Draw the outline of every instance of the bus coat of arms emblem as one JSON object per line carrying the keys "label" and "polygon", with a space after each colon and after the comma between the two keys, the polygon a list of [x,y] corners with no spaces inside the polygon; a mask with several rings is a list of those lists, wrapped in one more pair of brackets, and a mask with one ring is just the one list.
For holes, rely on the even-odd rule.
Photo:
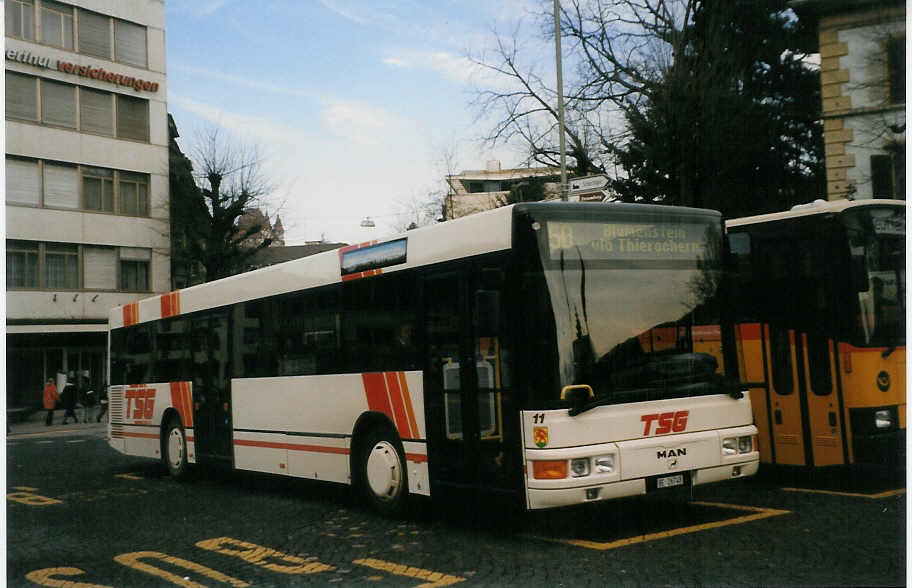
{"label": "bus coat of arms emblem", "polygon": [[549,440],[549,436],[548,427],[534,427],[533,432],[533,438],[534,442],[537,447],[542,448],[547,445]]}

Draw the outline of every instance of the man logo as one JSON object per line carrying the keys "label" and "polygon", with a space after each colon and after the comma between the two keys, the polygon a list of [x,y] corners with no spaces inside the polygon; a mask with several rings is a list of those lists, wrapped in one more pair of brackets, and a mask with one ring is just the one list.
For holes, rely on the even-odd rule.
{"label": "man logo", "polygon": [[676,457],[681,456],[686,456],[687,451],[686,448],[680,448],[676,449],[665,449],[657,451],[657,459],[663,459]]}

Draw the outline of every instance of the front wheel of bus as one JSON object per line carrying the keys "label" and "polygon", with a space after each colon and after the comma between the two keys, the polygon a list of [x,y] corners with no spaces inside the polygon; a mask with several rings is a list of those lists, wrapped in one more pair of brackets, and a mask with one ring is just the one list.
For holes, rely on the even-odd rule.
{"label": "front wheel of bus", "polygon": [[163,455],[166,466],[171,477],[178,480],[185,478],[188,470],[186,440],[183,428],[177,418],[171,418],[163,431],[162,445],[164,450]]}
{"label": "front wheel of bus", "polygon": [[373,430],[368,437],[360,461],[361,487],[366,499],[372,508],[386,516],[393,516],[401,514],[404,508],[408,491],[405,461],[399,440],[383,430]]}

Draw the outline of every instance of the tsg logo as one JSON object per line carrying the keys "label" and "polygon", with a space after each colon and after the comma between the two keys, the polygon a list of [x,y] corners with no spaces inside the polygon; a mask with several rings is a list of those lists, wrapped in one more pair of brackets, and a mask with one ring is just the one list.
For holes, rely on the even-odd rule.
{"label": "tsg logo", "polygon": [[656,414],[641,415],[641,421],[645,423],[643,436],[650,435],[653,422],[658,422],[653,434],[658,435],[666,434],[672,432],[683,432],[686,428],[689,411],[685,410],[683,411],[671,412]]}

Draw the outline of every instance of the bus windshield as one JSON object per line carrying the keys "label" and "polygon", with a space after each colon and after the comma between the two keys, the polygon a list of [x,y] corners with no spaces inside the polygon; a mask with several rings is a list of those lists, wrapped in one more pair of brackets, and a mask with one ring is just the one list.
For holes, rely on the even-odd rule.
{"label": "bus windshield", "polygon": [[849,340],[868,346],[895,346],[905,344],[905,210],[900,207],[859,207],[845,212],[844,217],[848,238],[854,290],[857,294],[858,303],[855,307],[856,320],[849,322]]}
{"label": "bus windshield", "polygon": [[563,386],[585,384],[593,388],[596,404],[624,403],[720,392],[723,372],[718,298],[721,275],[721,227],[718,217],[622,216],[603,221],[559,219],[531,223],[537,238],[541,272],[537,292],[534,283],[523,289],[526,297],[532,297],[540,316],[547,312],[549,325],[535,330],[553,336],[553,345],[532,345],[531,365],[539,372],[538,382],[553,382],[552,386],[537,386],[537,401],[546,405],[558,398]]}

